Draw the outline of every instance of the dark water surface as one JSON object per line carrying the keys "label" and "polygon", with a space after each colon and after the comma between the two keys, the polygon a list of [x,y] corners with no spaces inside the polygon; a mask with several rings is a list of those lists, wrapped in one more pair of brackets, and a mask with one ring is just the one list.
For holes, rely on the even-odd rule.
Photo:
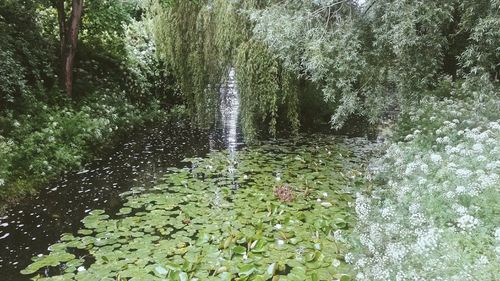
{"label": "dark water surface", "polygon": [[181,167],[183,158],[206,155],[210,147],[219,147],[218,141],[206,133],[191,129],[186,124],[174,123],[144,128],[131,132],[127,138],[112,151],[104,154],[101,159],[96,159],[79,171],[68,173],[43,189],[37,197],[28,199],[9,209],[0,218],[0,280],[12,281],[29,279],[18,272],[32,262],[31,257],[48,252],[48,246],[58,241],[62,233],[75,233],[82,225],[80,221],[93,209],[103,209],[112,214],[123,204],[119,194],[134,188],[147,188],[153,186],[169,167]]}

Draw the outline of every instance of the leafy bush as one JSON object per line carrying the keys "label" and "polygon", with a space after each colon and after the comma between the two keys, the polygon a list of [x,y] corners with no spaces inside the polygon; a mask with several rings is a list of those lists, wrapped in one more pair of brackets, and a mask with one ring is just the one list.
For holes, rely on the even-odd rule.
{"label": "leafy bush", "polygon": [[65,171],[77,168],[93,154],[91,152],[105,144],[109,144],[118,132],[123,132],[148,120],[165,118],[166,112],[160,108],[159,102],[155,100],[150,101],[142,109],[128,102],[124,94],[99,93],[90,96],[82,102],[80,106],[50,107],[37,102],[36,115],[27,114],[19,116],[15,119],[11,116],[3,117],[2,126],[8,134],[8,138],[0,137],[0,199],[5,199],[13,195],[21,195],[29,192],[37,186]]}
{"label": "leafy bush", "polygon": [[40,34],[40,29],[35,20],[36,8],[36,3],[27,0],[13,1],[0,1],[0,110],[16,108],[22,108],[26,102],[26,96],[35,88],[42,84],[50,87],[53,81],[53,44]]}
{"label": "leafy bush", "polygon": [[[357,194],[356,209],[359,221],[356,228],[357,240],[354,253],[345,257],[353,263],[358,272],[357,279],[362,280],[495,280],[500,274],[498,263],[500,259],[500,145],[500,123],[498,116],[500,105],[498,90],[485,83],[476,93],[467,80],[463,88],[452,98],[441,100],[434,98],[426,98],[419,107],[412,110],[404,122],[411,122],[412,126],[400,126],[413,129],[401,140],[392,144],[383,158],[375,166],[375,188],[371,194]],[[469,96],[462,99],[457,98],[461,93]]]}
{"label": "leafy bush", "polygon": [[8,176],[9,178],[10,164],[10,160],[12,156],[11,151],[12,153],[12,150],[13,142],[5,139],[1,136],[0,137],[0,189],[4,184],[5,186],[5,180]]}

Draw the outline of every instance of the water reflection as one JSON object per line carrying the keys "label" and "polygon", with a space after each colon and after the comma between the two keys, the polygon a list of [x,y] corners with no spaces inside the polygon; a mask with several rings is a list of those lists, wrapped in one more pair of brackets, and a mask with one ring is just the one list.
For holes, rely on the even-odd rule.
{"label": "water reflection", "polygon": [[87,165],[80,171],[66,174],[59,180],[43,189],[37,197],[25,201],[20,204],[9,209],[0,219],[0,280],[27,280],[18,271],[28,265],[32,257],[42,253],[47,253],[47,246],[57,242],[61,234],[67,232],[75,233],[81,226],[80,220],[93,209],[104,209],[110,214],[114,213],[123,203],[119,194],[134,187],[143,188],[151,187],[166,172],[168,167],[180,166],[181,160],[187,157],[202,156],[208,152],[208,134],[190,128],[186,124],[174,123],[138,130],[129,135],[126,142],[120,145],[113,151]]}

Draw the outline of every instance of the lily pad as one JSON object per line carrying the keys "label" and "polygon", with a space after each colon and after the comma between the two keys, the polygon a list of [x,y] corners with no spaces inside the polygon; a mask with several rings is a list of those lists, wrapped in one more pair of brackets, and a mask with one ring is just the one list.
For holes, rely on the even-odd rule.
{"label": "lily pad", "polygon": [[[120,278],[134,280],[252,280],[328,280],[333,279],[350,280],[349,265],[341,261],[348,247],[332,238],[332,233],[339,228],[347,233],[353,221],[353,210],[348,206],[353,199],[351,194],[344,189],[351,185],[350,178],[341,176],[351,172],[341,165],[344,155],[350,155],[344,145],[332,137],[315,136],[295,142],[283,140],[257,147],[248,147],[238,152],[235,158],[230,159],[227,152],[212,152],[204,158],[187,159],[188,167],[171,169],[163,178],[163,183],[147,191],[136,189],[123,195],[125,204],[112,219],[103,210],[93,210],[83,221],[84,227],[75,234],[63,234],[61,242],[50,246],[50,253],[34,260],[22,273],[27,275],[44,274],[46,268],[57,267],[61,268],[61,276],[51,276],[52,280],[115,280]],[[274,196],[273,190],[284,183],[294,195],[290,202],[283,202]],[[86,252],[81,256],[74,256],[75,248]],[[348,169],[361,169],[352,163]],[[333,260],[342,265],[333,268]],[[85,271],[77,270],[85,264]]]}

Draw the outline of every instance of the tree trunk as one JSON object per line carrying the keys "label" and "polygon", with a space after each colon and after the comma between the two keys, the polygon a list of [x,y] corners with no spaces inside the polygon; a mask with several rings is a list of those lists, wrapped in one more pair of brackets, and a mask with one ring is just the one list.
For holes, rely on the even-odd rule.
{"label": "tree trunk", "polygon": [[72,7],[71,14],[67,28],[65,32],[64,61],[64,82],[66,94],[71,97],[73,90],[73,71],[74,61],[76,53],[78,40],[78,36],[80,24],[81,19],[83,11],[83,4],[84,0],[72,0]]}
{"label": "tree trunk", "polygon": [[61,83],[64,88],[67,95],[71,97],[73,93],[73,74],[74,62],[77,49],[78,36],[83,10],[83,4],[84,0],[72,0],[71,14],[68,20],[66,16],[65,5],[66,0],[52,0],[53,7],[57,10],[59,30],[60,48],[60,55],[61,71],[60,75]]}

